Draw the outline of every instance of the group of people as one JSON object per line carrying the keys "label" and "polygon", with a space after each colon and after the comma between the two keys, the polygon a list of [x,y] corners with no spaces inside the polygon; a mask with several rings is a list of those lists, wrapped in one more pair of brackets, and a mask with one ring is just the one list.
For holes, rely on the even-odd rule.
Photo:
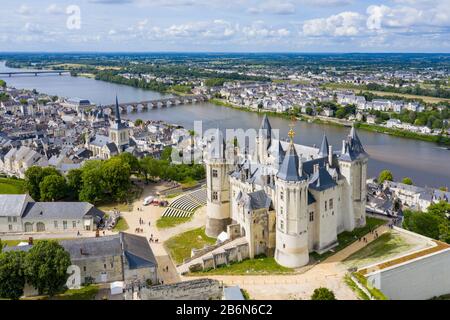
{"label": "group of people", "polygon": [[158,243],[159,241],[159,239],[155,239],[153,238],[153,234],[151,234],[151,236],[149,240],[150,243],[154,243],[152,242]]}

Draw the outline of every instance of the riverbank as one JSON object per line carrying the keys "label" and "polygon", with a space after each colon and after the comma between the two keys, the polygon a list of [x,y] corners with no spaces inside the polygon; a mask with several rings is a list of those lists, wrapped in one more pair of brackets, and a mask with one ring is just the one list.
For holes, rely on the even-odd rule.
{"label": "riverbank", "polygon": [[338,119],[335,121],[331,119],[325,119],[307,115],[295,115],[288,113],[281,113],[260,109],[262,110],[256,110],[246,107],[239,106],[222,100],[213,98],[208,101],[210,103],[214,105],[226,107],[241,111],[252,113],[264,114],[272,117],[276,117],[287,120],[292,120],[294,116],[296,121],[302,121],[310,123],[319,124],[324,124],[337,126],[342,127],[347,127],[351,126],[351,123],[344,123]]}
{"label": "riverbank", "polygon": [[[335,118],[328,118],[306,115],[301,115],[294,118],[299,121],[305,121],[310,123],[332,125],[342,127],[349,127],[354,124],[356,128],[372,132],[380,133],[398,137],[430,142],[445,146],[450,146],[450,137],[421,134],[404,130],[388,128],[382,126],[356,122],[356,123]],[[209,102],[215,105],[227,107],[242,111],[264,114],[275,117],[292,120],[293,115],[289,113],[285,114],[263,110],[257,111],[247,107],[243,107],[218,99],[210,99]]]}
{"label": "riverbank", "polygon": [[389,128],[377,125],[368,124],[364,123],[355,123],[355,127],[361,129],[373,132],[381,133],[404,138],[419,140],[428,142],[432,142],[441,145],[446,146],[450,146],[450,137],[446,137],[441,135],[433,135],[421,134],[414,132],[397,129]]}

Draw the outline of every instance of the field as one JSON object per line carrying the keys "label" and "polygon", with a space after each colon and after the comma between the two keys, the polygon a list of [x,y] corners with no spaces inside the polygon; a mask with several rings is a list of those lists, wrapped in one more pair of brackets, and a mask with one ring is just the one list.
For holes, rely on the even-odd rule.
{"label": "field", "polygon": [[175,262],[179,264],[183,262],[187,258],[191,257],[191,250],[194,248],[198,249],[202,248],[206,245],[212,245],[216,243],[216,239],[207,237],[205,233],[205,228],[204,227],[192,230],[173,237],[167,240],[164,244],[170,255]]}
{"label": "field", "polygon": [[182,218],[174,217],[161,217],[161,218],[157,220],[156,224],[158,229],[164,229],[171,228],[177,225],[185,223],[191,221],[192,217],[193,216],[189,217],[180,217]]}
{"label": "field", "polygon": [[343,262],[350,267],[348,268],[354,267],[358,268],[395,257],[397,255],[407,251],[413,248],[415,246],[412,244],[407,242],[401,235],[394,233],[387,233],[382,235],[377,239],[349,257]]}
{"label": "field", "polygon": [[21,180],[6,178],[0,178],[0,194],[22,194],[26,193],[24,182]]}
{"label": "field", "polygon": [[116,226],[113,229],[113,231],[118,232],[125,231],[129,229],[129,227],[126,220],[122,217],[120,217],[117,222]]}
{"label": "field", "polygon": [[284,267],[278,264],[273,257],[260,256],[253,259],[249,259],[239,262],[232,263],[229,265],[220,267],[206,271],[202,271],[191,274],[193,275],[203,274],[208,275],[249,275],[282,274],[286,274],[293,273],[294,269]]}
{"label": "field", "polygon": [[386,221],[377,218],[367,217],[366,220],[366,226],[359,228],[355,229],[351,232],[345,231],[338,235],[338,246],[333,249],[333,251],[329,251],[320,255],[316,253],[312,253],[311,256],[313,258],[317,261],[321,261],[325,259],[348,246],[373,230],[386,223]]}

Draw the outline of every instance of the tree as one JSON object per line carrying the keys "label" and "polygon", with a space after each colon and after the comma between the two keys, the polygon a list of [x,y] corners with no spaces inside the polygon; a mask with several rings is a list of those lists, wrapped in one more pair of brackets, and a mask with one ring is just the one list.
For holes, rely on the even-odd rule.
{"label": "tree", "polygon": [[0,80],[0,87],[5,88],[6,88],[6,84],[7,85],[5,81],[4,80]]}
{"label": "tree", "polygon": [[79,200],[82,201],[94,203],[101,201],[103,198],[102,175],[100,170],[101,168],[101,161],[97,160],[93,160],[86,162],[82,169],[82,178],[83,184],[81,189],[79,193]]}
{"label": "tree", "polygon": [[402,179],[402,183],[405,184],[409,185],[413,185],[413,182],[411,178],[407,177],[406,177]]}
{"label": "tree", "polygon": [[23,294],[23,290],[26,282],[25,277],[24,264],[25,256],[25,252],[21,251],[12,251],[0,253],[0,297],[3,298],[16,300],[20,298]]}
{"label": "tree", "polygon": [[69,254],[58,242],[45,240],[36,243],[29,251],[25,258],[25,271],[26,277],[30,284],[34,286],[39,292],[39,294],[47,294],[52,296],[62,290],[69,276],[67,270],[71,263]]}
{"label": "tree", "polygon": [[149,157],[146,157],[140,160],[140,162],[141,170],[145,177],[145,180],[148,181],[149,179],[159,177],[161,173],[161,169],[160,162],[157,160],[153,158]]}
{"label": "tree", "polygon": [[102,163],[101,169],[101,173],[103,185],[103,189],[114,198],[118,201],[122,201],[126,199],[131,184],[130,180],[131,172],[130,166],[120,158],[116,157]]}
{"label": "tree", "polygon": [[49,167],[44,168],[36,166],[28,168],[25,174],[25,185],[30,195],[34,199],[40,199],[41,192],[40,191],[40,184],[46,176],[53,175],[61,175],[55,168]]}
{"label": "tree", "polygon": [[334,293],[330,290],[322,287],[322,288],[315,289],[313,295],[311,296],[311,300],[336,300]]}
{"label": "tree", "polygon": [[131,153],[125,152],[123,153],[122,153],[118,156],[124,163],[128,164],[132,173],[137,173],[140,171],[140,167],[139,160],[134,156]]}
{"label": "tree", "polygon": [[83,182],[82,177],[83,171],[80,169],[73,169],[68,172],[67,177],[67,184],[68,188],[72,194],[73,198],[78,198],[81,190],[83,186]]}
{"label": "tree", "polygon": [[393,175],[391,171],[387,170],[384,170],[380,172],[378,179],[378,181],[380,184],[384,182],[385,181],[393,181]]}
{"label": "tree", "polygon": [[63,199],[67,194],[67,186],[65,178],[59,175],[50,175],[45,177],[39,185],[40,191],[40,197],[41,201],[57,201]]}
{"label": "tree", "polygon": [[162,152],[161,156],[161,160],[169,161],[170,163],[171,159],[172,149],[171,147],[166,147]]}
{"label": "tree", "polygon": [[306,112],[307,115],[312,115],[313,113],[313,109],[311,107],[307,107],[305,112]]}
{"label": "tree", "polygon": [[136,119],[134,123],[135,126],[137,127],[142,126],[144,122],[143,121],[142,119]]}

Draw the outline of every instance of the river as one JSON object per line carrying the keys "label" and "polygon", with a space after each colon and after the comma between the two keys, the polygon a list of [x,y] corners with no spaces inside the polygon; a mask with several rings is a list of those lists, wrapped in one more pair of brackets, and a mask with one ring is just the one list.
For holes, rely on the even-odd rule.
{"label": "river", "polygon": [[[376,176],[382,169],[388,169],[392,171],[396,180],[400,180],[404,177],[410,177],[417,186],[450,186],[450,151],[428,142],[413,140],[360,130],[358,134],[366,150],[370,154],[369,169],[369,176]],[[36,89],[37,91],[59,96],[85,98],[97,104],[109,104],[114,102],[116,93],[121,103],[155,99],[166,96],[156,92],[79,77],[41,75],[43,76],[16,76],[3,78],[9,86],[26,89]],[[262,115],[213,105],[209,103],[179,106],[167,108],[155,109],[146,112],[129,113],[127,117],[132,120],[139,118],[145,120],[149,119],[165,121],[180,125],[193,130],[194,120],[202,120],[203,130],[216,127],[223,129],[241,128],[245,130],[249,128],[258,128],[262,120]],[[342,139],[349,133],[349,128],[335,126],[297,122],[294,129],[296,131],[295,142],[308,145],[319,145],[325,132],[330,143],[337,151],[341,147]],[[270,120],[273,128],[279,128],[281,137],[286,137],[290,124],[288,120],[272,116]],[[0,63],[0,72],[14,70],[5,67],[4,63]]]}

